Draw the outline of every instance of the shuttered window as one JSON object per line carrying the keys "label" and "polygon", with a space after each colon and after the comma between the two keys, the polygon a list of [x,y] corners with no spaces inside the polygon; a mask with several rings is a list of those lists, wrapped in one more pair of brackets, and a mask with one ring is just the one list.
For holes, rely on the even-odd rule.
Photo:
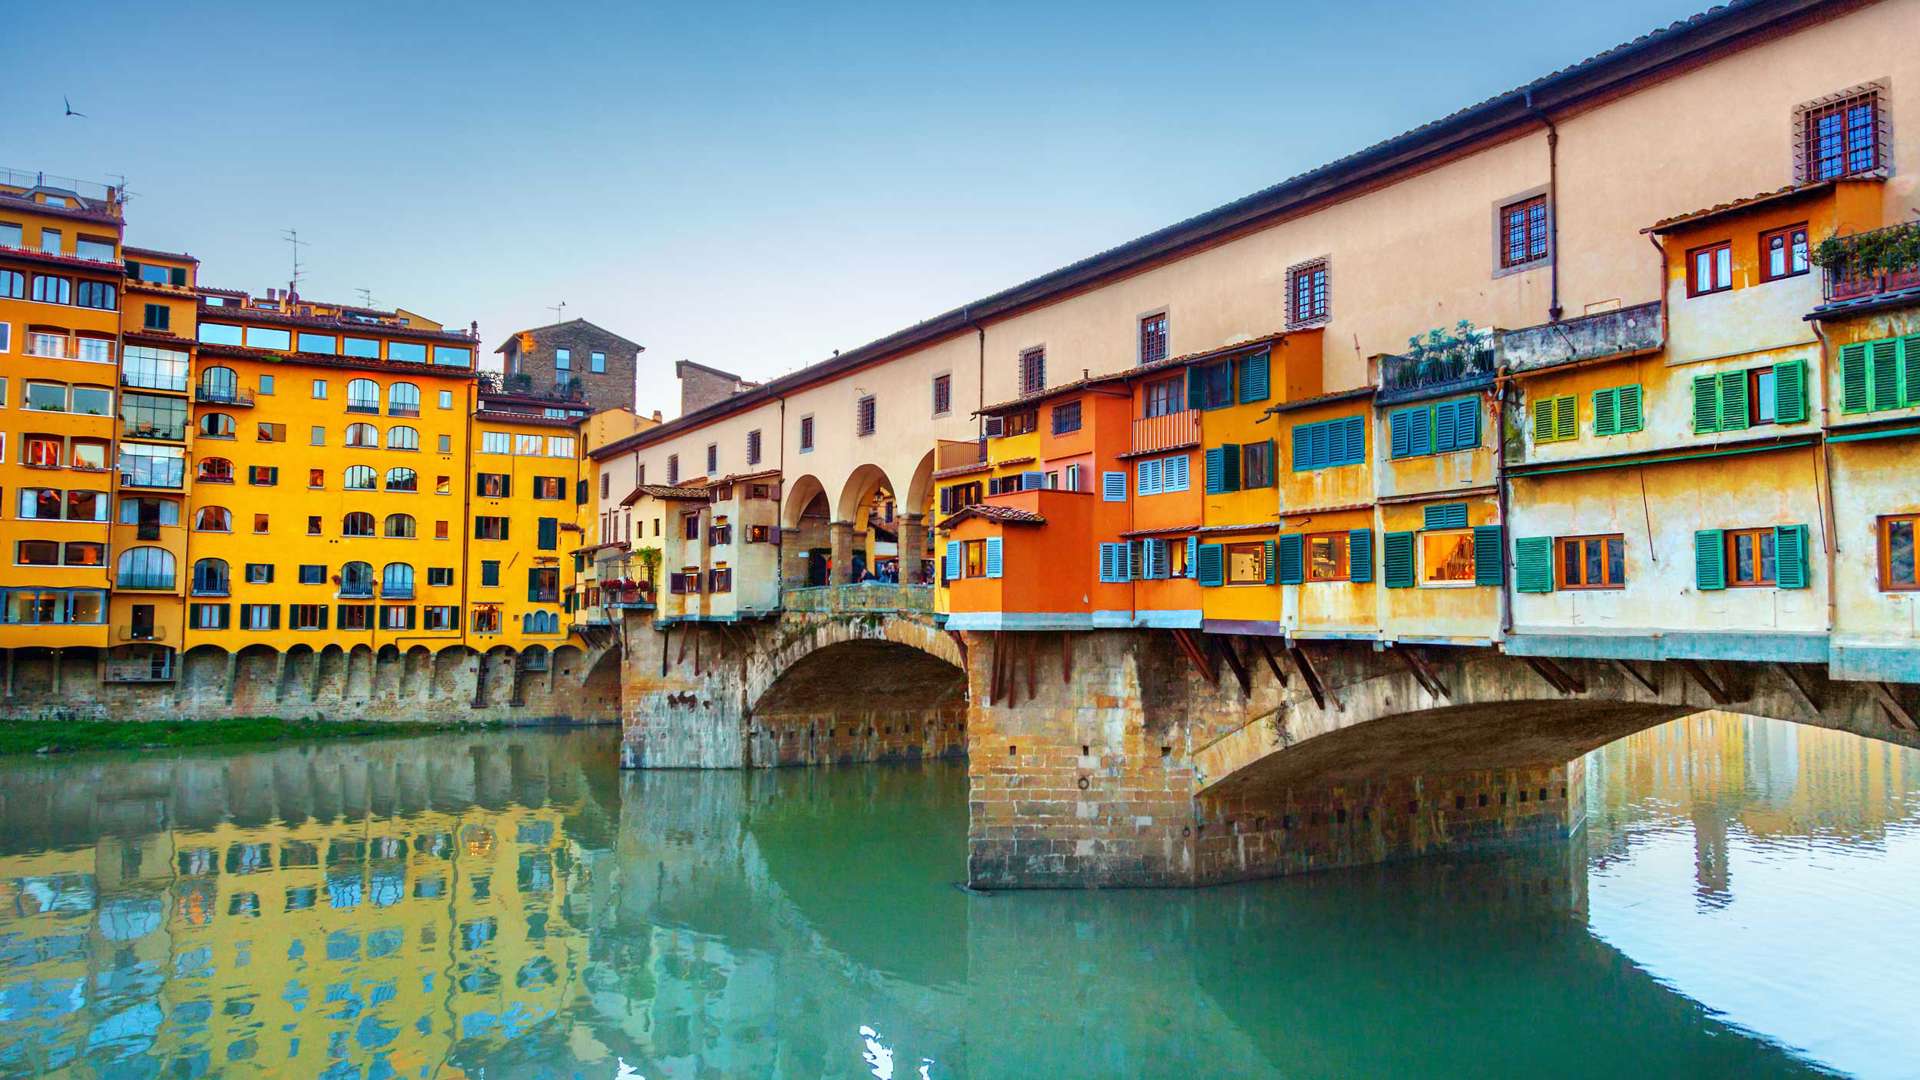
{"label": "shuttered window", "polygon": [[1240,490],[1240,465],[1241,461],[1240,446],[1233,444],[1224,444],[1219,447],[1210,448],[1205,451],[1205,489],[1208,494],[1218,494]]}
{"label": "shuttered window", "polygon": [[1703,591],[1748,587],[1807,588],[1810,580],[1809,529],[1805,524],[1794,524],[1763,528],[1698,530],[1695,535],[1696,587]]}
{"label": "shuttered window", "polygon": [[1189,457],[1186,453],[1162,459],[1161,482],[1161,491],[1165,493],[1184,492],[1190,490]]}
{"label": "shuttered window", "polygon": [[1158,494],[1162,491],[1163,461],[1159,459],[1143,459],[1136,463],[1136,491],[1138,495],[1143,496]]}
{"label": "shuttered window", "polygon": [[962,559],[962,544],[957,541],[949,541],[946,546],[945,556],[944,577],[949,582],[959,579],[961,575]]}
{"label": "shuttered window", "polygon": [[558,519],[543,516],[537,520],[537,547],[541,550],[555,550],[558,546]]}
{"label": "shuttered window", "polygon": [[1242,405],[1266,400],[1269,396],[1269,381],[1270,353],[1263,351],[1241,358],[1238,363],[1239,375],[1239,387],[1238,400]]}
{"label": "shuttered window", "polygon": [[1306,537],[1302,534],[1285,534],[1278,538],[1276,555],[1277,563],[1277,579],[1279,584],[1302,584],[1305,579],[1305,545]]}
{"label": "shuttered window", "polygon": [[1845,345],[1840,349],[1842,413],[1853,414],[1920,406],[1920,334]]}
{"label": "shuttered window", "polygon": [[1389,588],[1406,588],[1415,586],[1414,549],[1415,533],[1407,531],[1386,533],[1383,538],[1384,584]]}
{"label": "shuttered window", "polygon": [[1532,421],[1534,441],[1538,443],[1570,441],[1578,438],[1577,396],[1572,395],[1536,398],[1532,403]]}
{"label": "shuttered window", "polygon": [[1002,537],[990,537],[985,540],[985,577],[998,579],[1002,576]]}
{"label": "shuttered window", "polygon": [[1396,458],[1419,456],[1431,453],[1444,453],[1477,448],[1480,443],[1480,401],[1476,396],[1422,405],[1396,411],[1389,416],[1390,456]]}
{"label": "shuttered window", "polygon": [[1199,585],[1206,587],[1214,587],[1224,585],[1225,573],[1224,547],[1219,544],[1198,544],[1195,556],[1195,576]]}
{"label": "shuttered window", "polygon": [[1292,469],[1297,472],[1362,463],[1365,459],[1365,442],[1366,420],[1365,416],[1352,416],[1295,425],[1292,432]]}
{"label": "shuttered window", "polygon": [[1515,590],[1524,593],[1548,593],[1554,590],[1553,537],[1522,537],[1515,540]]}
{"label": "shuttered window", "polygon": [[1431,413],[1426,407],[1395,411],[1389,417],[1390,457],[1397,458],[1425,455],[1432,452],[1431,431]]}
{"label": "shuttered window", "polygon": [[[1797,359],[1759,368],[1696,375],[1691,385],[1694,432],[1703,434],[1746,430],[1756,425],[1806,422],[1809,415],[1806,361]],[[1843,383],[1847,357],[1842,349]]]}
{"label": "shuttered window", "polygon": [[1432,504],[1424,508],[1423,525],[1425,529],[1442,529],[1465,528],[1468,523],[1468,506],[1464,503]]}
{"label": "shuttered window", "polygon": [[1108,502],[1125,502],[1127,497],[1127,477],[1125,472],[1110,471],[1102,473],[1102,500]]}
{"label": "shuttered window", "polygon": [[1367,583],[1373,581],[1373,536],[1372,529],[1353,529],[1349,533],[1348,572],[1349,580],[1356,583]]}
{"label": "shuttered window", "polygon": [[1642,389],[1637,383],[1593,391],[1593,410],[1594,432],[1595,436],[1608,436],[1642,431],[1644,427],[1642,400]]}

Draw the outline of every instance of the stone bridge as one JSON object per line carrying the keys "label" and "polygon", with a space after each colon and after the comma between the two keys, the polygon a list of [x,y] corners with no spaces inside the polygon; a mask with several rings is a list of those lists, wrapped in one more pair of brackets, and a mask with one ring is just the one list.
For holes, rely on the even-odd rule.
{"label": "stone bridge", "polygon": [[1372,862],[1577,828],[1580,756],[1626,735],[1690,713],[1718,708],[1846,731],[1920,748],[1920,687],[1831,680],[1820,665],[1682,660],[1587,660],[1515,656],[1487,647],[1294,641],[1173,631],[948,634],[927,611],[862,609],[827,602],[753,623],[662,626],[631,618],[626,629],[624,763],[631,767],[755,767],[962,755],[969,759],[969,882],[985,888],[1200,885]]}

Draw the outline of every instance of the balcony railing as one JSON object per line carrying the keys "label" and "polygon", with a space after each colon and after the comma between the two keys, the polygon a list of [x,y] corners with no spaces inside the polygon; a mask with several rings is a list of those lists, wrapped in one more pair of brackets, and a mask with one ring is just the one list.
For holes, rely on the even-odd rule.
{"label": "balcony railing", "polygon": [[146,423],[124,422],[122,428],[122,437],[143,440],[183,442],[186,437],[185,425],[165,425]]}
{"label": "balcony railing", "polygon": [[118,630],[118,640],[125,642],[154,642],[165,641],[167,637],[166,627],[162,626],[145,627],[121,626]]}
{"label": "balcony railing", "polygon": [[98,343],[82,349],[80,341],[43,335],[29,335],[23,354],[30,357],[85,361],[99,363],[110,363],[114,361],[112,343],[93,339],[85,340]]}
{"label": "balcony railing", "polygon": [[164,590],[171,591],[175,586],[175,575],[145,572],[124,572],[117,575],[115,587],[124,590]]}
{"label": "balcony railing", "polygon": [[1200,410],[1185,409],[1181,411],[1154,416],[1137,418],[1132,421],[1132,435],[1131,448],[1135,453],[1195,445],[1200,441]]}
{"label": "balcony railing", "polygon": [[933,599],[931,586],[872,583],[790,588],[784,591],[783,603],[788,610],[821,613],[862,612],[931,612]]}
{"label": "balcony railing", "polygon": [[985,441],[977,440],[938,440],[936,444],[935,457],[935,471],[976,465],[985,461]]}
{"label": "balcony railing", "polygon": [[1509,371],[1524,372],[1606,357],[1657,350],[1664,344],[1660,301],[1499,333],[1495,341],[1496,363]]}
{"label": "balcony railing", "polygon": [[254,397],[251,391],[233,387],[216,387],[202,384],[195,387],[195,400],[200,403],[247,407],[254,406]]}
{"label": "balcony railing", "polygon": [[1496,351],[1490,341],[1478,347],[1435,355],[1389,355],[1382,358],[1380,373],[1382,394],[1407,393],[1492,377],[1496,369]]}
{"label": "balcony railing", "polygon": [[121,373],[120,384],[129,388],[184,393],[189,389],[190,381],[184,374],[176,377],[171,377],[151,372],[125,369]]}
{"label": "balcony railing", "polygon": [[1838,302],[1920,286],[1920,220],[1835,238],[1821,245],[1821,255],[1832,252],[1836,259],[1824,265],[1823,295],[1827,302]]}

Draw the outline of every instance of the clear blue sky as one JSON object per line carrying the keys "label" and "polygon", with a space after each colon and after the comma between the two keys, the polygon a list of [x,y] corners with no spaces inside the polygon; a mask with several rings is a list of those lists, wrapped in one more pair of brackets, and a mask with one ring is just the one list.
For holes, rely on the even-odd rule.
{"label": "clear blue sky", "polygon": [[[285,284],[290,264],[282,229],[300,230],[305,295],[354,301],[357,288],[455,326],[478,319],[488,350],[513,329],[549,322],[555,302],[642,343],[641,407],[676,409],[671,363],[684,356],[761,379],[790,370],[1270,184],[1694,13],[1674,1],[1425,3],[1063,4],[608,4],[338,5],[246,3],[7,4],[0,44],[0,164],[86,178],[129,177],[129,242],[199,255],[206,283],[257,290]],[[87,118],[63,117],[62,94]]]}

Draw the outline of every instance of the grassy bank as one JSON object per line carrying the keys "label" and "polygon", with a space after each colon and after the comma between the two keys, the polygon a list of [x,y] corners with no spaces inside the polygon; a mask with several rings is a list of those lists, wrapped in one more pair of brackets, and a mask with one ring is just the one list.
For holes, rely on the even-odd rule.
{"label": "grassy bank", "polygon": [[491,724],[291,720],[268,718],[236,718],[205,721],[0,721],[0,755],[80,751],[227,746],[355,737],[386,737],[462,731],[490,730],[501,725]]}

